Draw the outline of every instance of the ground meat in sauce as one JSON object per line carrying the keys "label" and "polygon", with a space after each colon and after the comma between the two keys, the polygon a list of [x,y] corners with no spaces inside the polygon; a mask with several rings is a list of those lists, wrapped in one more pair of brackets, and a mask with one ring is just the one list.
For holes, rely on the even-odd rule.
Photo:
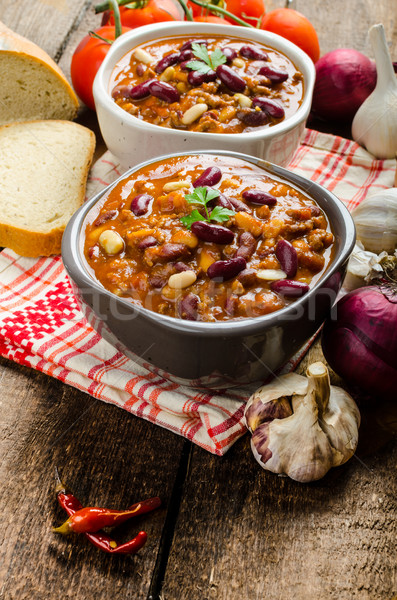
{"label": "ground meat in sauce", "polygon": [[[189,320],[215,321],[256,317],[281,309],[296,299],[296,286],[305,293],[324,271],[332,259],[333,236],[326,216],[316,203],[300,191],[283,182],[272,178],[259,168],[244,161],[224,156],[193,155],[166,159],[147,166],[119,182],[106,198],[90,212],[86,220],[84,248],[87,262],[96,278],[110,291],[161,314]],[[201,189],[214,191],[215,196],[208,204],[208,215],[216,208],[237,205],[238,210],[228,209],[224,222],[202,221],[206,215],[204,206],[188,202],[188,198]],[[195,180],[209,172],[211,185],[194,187]],[[290,280],[295,292],[284,292]],[[200,218],[189,218],[194,209]],[[184,218],[192,221],[189,229]]]}

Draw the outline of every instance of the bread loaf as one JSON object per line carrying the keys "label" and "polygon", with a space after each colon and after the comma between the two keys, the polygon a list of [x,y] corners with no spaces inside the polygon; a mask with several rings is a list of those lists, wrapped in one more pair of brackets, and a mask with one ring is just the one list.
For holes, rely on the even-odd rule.
{"label": "bread loaf", "polygon": [[84,202],[87,177],[95,146],[95,136],[91,130],[78,124],[68,121],[41,120],[7,125],[0,128],[0,246],[6,246],[23,256],[35,257],[61,253],[62,234],[71,216]]}
{"label": "bread loaf", "polygon": [[48,54],[34,43],[15,33],[0,22],[0,125],[18,121],[22,121],[38,119],[73,119],[77,114],[79,103],[76,95],[61,70]]}

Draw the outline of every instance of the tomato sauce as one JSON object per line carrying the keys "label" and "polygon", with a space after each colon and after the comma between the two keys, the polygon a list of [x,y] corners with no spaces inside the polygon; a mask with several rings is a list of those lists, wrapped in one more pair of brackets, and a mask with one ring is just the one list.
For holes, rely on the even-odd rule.
{"label": "tomato sauce", "polygon": [[209,36],[198,36],[193,40],[185,37],[169,38],[145,43],[133,49],[120,60],[113,72],[110,81],[110,92],[115,102],[126,111],[140,119],[159,126],[191,131],[215,133],[242,133],[270,127],[294,115],[303,101],[304,83],[302,75],[287,56],[267,46],[254,42],[249,42],[233,37]]}
{"label": "tomato sauce", "polygon": [[150,164],[124,179],[88,213],[84,226],[84,253],[89,269],[104,287],[115,294],[161,314],[189,320],[220,321],[260,316],[280,309],[306,293],[328,266],[332,258],[333,237],[327,217],[315,202],[299,190],[266,174],[262,169],[239,159],[212,155],[192,155],[171,158]]}

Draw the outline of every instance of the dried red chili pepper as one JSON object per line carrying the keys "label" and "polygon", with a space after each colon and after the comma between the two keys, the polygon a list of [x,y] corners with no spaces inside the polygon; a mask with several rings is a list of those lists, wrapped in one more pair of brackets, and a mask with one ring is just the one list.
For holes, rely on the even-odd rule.
{"label": "dried red chili pepper", "polygon": [[[85,530],[84,535],[94,546],[108,553],[117,554],[134,554],[146,543],[147,535],[144,531],[139,532],[132,540],[120,545],[112,538],[102,531],[89,532]],[[87,519],[86,523],[91,523],[87,526],[95,526],[95,517],[99,515],[97,511],[107,511],[104,509],[100,509],[92,507],[84,508],[78,499],[71,493],[66,491],[65,487],[60,480],[56,470],[57,484],[56,491],[58,503],[66,512],[71,518],[78,512],[83,512]],[[160,506],[161,502],[157,496],[144,501],[134,504],[126,511],[108,511],[108,514],[121,513],[134,513],[125,518],[144,514]],[[107,525],[113,525],[121,523],[121,520],[117,520],[112,523],[107,522]],[[103,522],[104,513],[101,513],[99,518],[102,519],[102,526],[106,526]],[[84,520],[80,521],[80,528],[84,526]],[[77,529],[68,528],[70,532]]]}

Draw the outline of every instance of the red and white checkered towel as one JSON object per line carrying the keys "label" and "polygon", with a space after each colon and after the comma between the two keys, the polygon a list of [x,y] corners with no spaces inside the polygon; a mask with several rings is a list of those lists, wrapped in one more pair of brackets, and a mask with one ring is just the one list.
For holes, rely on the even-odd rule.
{"label": "red and white checkered towel", "polygon": [[[182,387],[163,379],[128,359],[105,341],[87,324],[74,298],[60,257],[32,259],[20,257],[6,248],[0,255],[0,354],[20,364],[37,369],[106,402],[112,403],[183,436],[215,454],[222,455],[245,431],[242,419],[245,401],[253,390],[248,388],[216,393],[203,392]],[[337,137],[306,130],[305,136],[290,165],[290,169],[317,182],[330,190],[352,210],[368,193],[393,186],[395,161],[377,161],[354,142]],[[115,159],[108,152],[92,167],[86,195],[91,196],[120,175]],[[285,367],[284,371],[292,370],[305,352],[306,348]]]}

